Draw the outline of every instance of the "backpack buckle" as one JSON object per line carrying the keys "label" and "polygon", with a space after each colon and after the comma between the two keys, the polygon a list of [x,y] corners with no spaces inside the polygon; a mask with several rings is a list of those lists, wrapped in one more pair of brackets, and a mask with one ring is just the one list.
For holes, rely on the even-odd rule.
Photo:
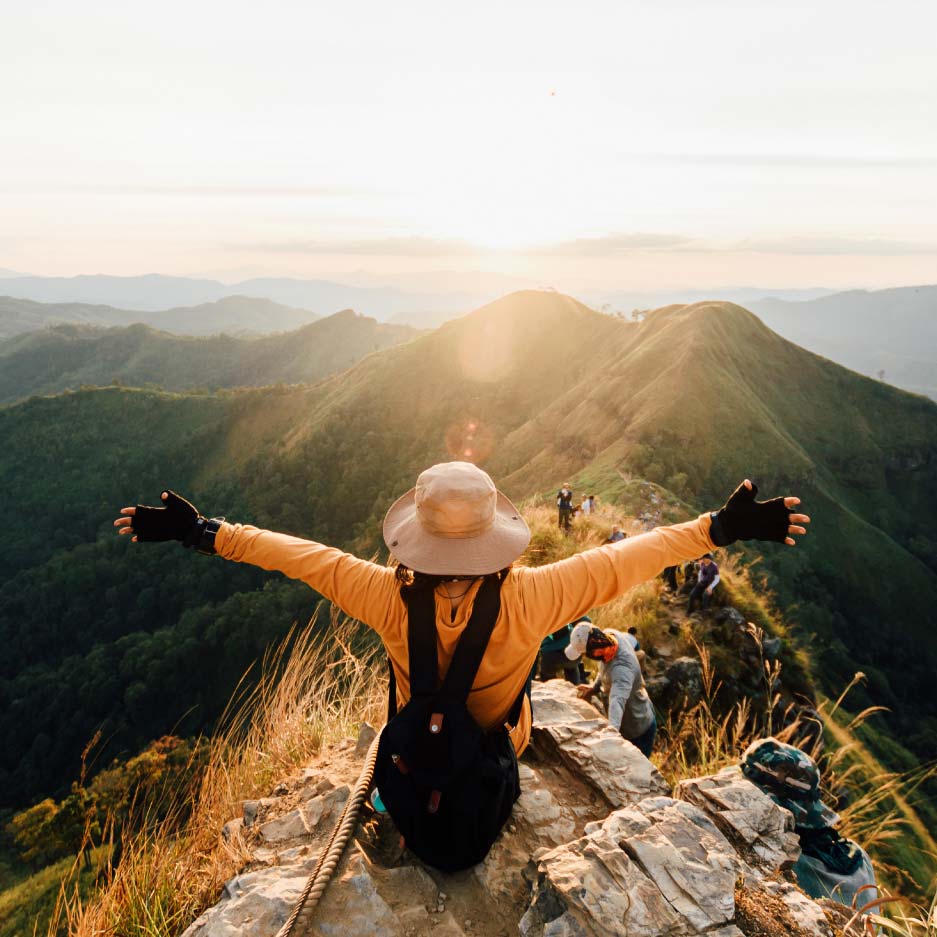
{"label": "backpack buckle", "polygon": [[432,713],[429,725],[430,733],[438,735],[442,728],[444,717],[442,713]]}
{"label": "backpack buckle", "polygon": [[409,773],[409,770],[403,758],[398,754],[391,754],[391,760],[392,762],[401,774],[405,775]]}

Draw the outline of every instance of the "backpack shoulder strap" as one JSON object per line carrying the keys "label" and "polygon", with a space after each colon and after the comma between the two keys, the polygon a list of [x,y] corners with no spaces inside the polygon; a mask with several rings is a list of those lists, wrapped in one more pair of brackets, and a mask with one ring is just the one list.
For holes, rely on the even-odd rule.
{"label": "backpack shoulder strap", "polygon": [[439,685],[434,589],[421,589],[404,596],[408,612],[408,646],[410,693],[411,698],[434,696]]}
{"label": "backpack shoulder strap", "polygon": [[476,596],[471,616],[458,642],[439,693],[440,700],[452,703],[464,703],[467,699],[499,614],[501,581],[496,575],[485,578]]}

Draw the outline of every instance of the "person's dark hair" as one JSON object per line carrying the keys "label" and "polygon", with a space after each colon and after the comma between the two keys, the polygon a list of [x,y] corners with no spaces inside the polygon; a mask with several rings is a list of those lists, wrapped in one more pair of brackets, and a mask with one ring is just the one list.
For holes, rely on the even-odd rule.
{"label": "person's dark hair", "polygon": [[[442,583],[457,578],[463,578],[450,575],[444,575],[426,574],[412,570],[403,563],[398,562],[395,567],[395,577],[400,586],[401,596],[423,590],[434,590]],[[497,577],[503,581],[513,566],[510,565],[495,573],[489,574]],[[466,579],[485,578],[485,577],[465,576]]]}
{"label": "person's dark hair", "polygon": [[633,635],[637,635],[637,628],[634,626],[632,626],[628,628],[628,633]]}

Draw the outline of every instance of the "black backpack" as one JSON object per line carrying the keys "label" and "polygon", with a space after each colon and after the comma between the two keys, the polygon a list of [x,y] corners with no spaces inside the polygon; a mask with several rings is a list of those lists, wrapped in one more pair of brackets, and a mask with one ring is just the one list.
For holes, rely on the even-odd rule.
{"label": "black backpack", "polygon": [[[404,839],[406,846],[423,861],[447,873],[465,869],[483,860],[510,815],[520,791],[516,754],[507,730],[502,724],[486,733],[468,712],[466,701],[500,611],[500,579],[494,575],[485,579],[476,598],[471,616],[459,640],[444,680],[439,686],[434,591],[429,588],[403,594],[408,608],[408,642],[411,698],[401,711],[396,714],[396,688],[392,664],[388,721],[381,734],[374,777],[380,797]],[[524,699],[522,691],[508,718],[515,725]]]}

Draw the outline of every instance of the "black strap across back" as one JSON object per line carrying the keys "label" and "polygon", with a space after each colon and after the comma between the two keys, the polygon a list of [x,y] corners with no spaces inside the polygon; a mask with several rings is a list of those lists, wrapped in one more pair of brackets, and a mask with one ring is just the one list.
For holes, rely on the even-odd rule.
{"label": "black strap across back", "polygon": [[[477,593],[469,620],[459,639],[445,676],[440,686],[434,589],[423,589],[404,596],[408,611],[408,649],[411,698],[436,698],[440,704],[466,703],[500,612],[500,595],[501,581],[497,575],[486,576]],[[396,678],[392,662],[388,657],[389,677],[388,721],[396,715]],[[508,715],[509,725],[517,725],[525,693],[523,688]]]}

